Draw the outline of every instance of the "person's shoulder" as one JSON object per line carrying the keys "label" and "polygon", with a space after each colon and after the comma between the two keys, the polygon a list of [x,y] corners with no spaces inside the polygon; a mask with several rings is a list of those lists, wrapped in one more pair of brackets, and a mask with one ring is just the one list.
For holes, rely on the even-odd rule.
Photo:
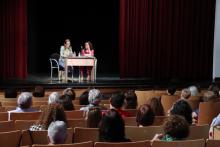
{"label": "person's shoulder", "polygon": [[59,48],[62,50],[64,50],[64,46],[63,45]]}

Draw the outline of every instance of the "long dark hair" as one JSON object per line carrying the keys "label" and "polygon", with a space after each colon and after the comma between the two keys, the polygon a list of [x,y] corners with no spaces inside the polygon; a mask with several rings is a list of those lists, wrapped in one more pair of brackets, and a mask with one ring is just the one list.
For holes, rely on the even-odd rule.
{"label": "long dark hair", "polygon": [[116,110],[112,109],[108,111],[103,115],[103,116],[99,125],[99,140],[103,142],[123,142],[125,139],[125,125],[123,119],[119,113]]}

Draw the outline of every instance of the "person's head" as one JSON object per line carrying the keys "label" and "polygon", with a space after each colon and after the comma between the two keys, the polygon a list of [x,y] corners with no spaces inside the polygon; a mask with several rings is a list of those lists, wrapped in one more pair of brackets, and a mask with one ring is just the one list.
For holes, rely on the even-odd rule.
{"label": "person's head", "polygon": [[52,121],[48,128],[48,137],[51,145],[52,144],[64,144],[67,137],[67,126],[65,122],[61,121],[54,121],[53,123]]}
{"label": "person's head", "polygon": [[48,104],[51,104],[58,103],[60,98],[60,94],[57,92],[52,92],[49,96],[48,100]]}
{"label": "person's head", "polygon": [[71,44],[70,39],[65,39],[64,44],[65,49],[66,48],[70,48],[71,46]]}
{"label": "person's head", "polygon": [[70,95],[64,95],[60,96],[60,97],[58,101],[58,103],[62,105],[64,109],[64,110],[69,111],[74,110],[74,106],[70,97],[68,96]]}
{"label": "person's head", "polygon": [[73,89],[71,88],[67,88],[63,91],[63,95],[68,95],[69,96],[71,100],[75,100],[75,95],[76,95]]}
{"label": "person's head", "polygon": [[100,109],[101,108],[95,107],[91,107],[87,113],[86,119],[87,121],[87,127],[90,128],[97,128],[102,117],[102,113]]}
{"label": "person's head", "polygon": [[213,93],[217,96],[215,97],[219,97],[219,93],[220,89],[219,89],[218,85],[214,84],[211,84],[208,89],[210,91],[215,92]]}
{"label": "person's head", "polygon": [[40,86],[36,86],[33,92],[33,96],[36,97],[44,97],[45,93],[44,87]]}
{"label": "person's head", "polygon": [[29,92],[22,92],[19,96],[17,102],[18,107],[22,109],[27,109],[31,107],[32,105],[32,94]]}
{"label": "person's head", "polygon": [[138,126],[148,126],[153,124],[155,116],[154,113],[151,108],[150,105],[146,104],[142,105],[138,108],[136,119],[137,125]]}
{"label": "person's head", "polygon": [[214,92],[212,91],[208,91],[204,93],[202,98],[204,102],[215,101],[217,98],[218,100],[218,98]]}
{"label": "person's head", "polygon": [[160,98],[154,97],[150,100],[149,104],[151,108],[155,115],[156,116],[164,116],[164,110],[160,100]]}
{"label": "person's head", "polygon": [[169,95],[174,95],[176,91],[176,87],[174,86],[169,86],[167,89],[168,96]]}
{"label": "person's head", "polygon": [[16,89],[12,88],[9,88],[5,90],[5,94],[4,97],[7,98],[17,98],[17,93]]}
{"label": "person's head", "polygon": [[179,99],[181,100],[176,101],[173,105],[170,111],[170,114],[173,115],[180,115],[184,117],[189,124],[192,124],[192,109],[188,102],[185,100]]}
{"label": "person's head", "polygon": [[176,140],[181,140],[187,138],[189,134],[189,126],[188,122],[184,119],[185,118],[179,115],[171,115],[171,117],[170,115],[163,125],[164,133],[167,135],[171,136],[173,138],[178,139]]}
{"label": "person's head", "polygon": [[124,140],[125,138],[125,126],[124,121],[120,114],[115,110],[114,109],[110,109],[104,114],[100,122],[99,127],[99,140],[105,142],[120,142]]}
{"label": "person's head", "polygon": [[191,93],[189,89],[185,88],[181,91],[181,98],[184,99],[188,99],[191,95]]}
{"label": "person's head", "polygon": [[124,108],[127,109],[136,109],[137,107],[137,97],[134,91],[132,90],[130,90],[124,93],[125,99],[125,104]]}
{"label": "person's head", "polygon": [[66,123],[67,121],[65,113],[63,108],[62,105],[58,104],[51,104],[47,106],[47,107],[42,113],[38,121],[37,120],[37,124],[39,124],[43,126],[45,130],[47,130],[51,122],[56,121],[64,121]]}
{"label": "person's head", "polygon": [[189,89],[191,93],[191,96],[196,96],[200,93],[199,92],[197,87],[193,85],[194,86],[190,86]]}
{"label": "person's head", "polygon": [[111,107],[115,108],[116,109],[121,109],[124,103],[125,97],[123,93],[115,93],[111,95],[110,102]]}
{"label": "person's head", "polygon": [[91,89],[89,92],[88,96],[88,100],[90,104],[92,104],[96,106],[98,106],[101,100],[101,94],[99,90],[97,89]]}
{"label": "person's head", "polygon": [[88,42],[85,42],[85,49],[88,50],[93,50],[93,46],[91,42],[90,41],[86,41]]}
{"label": "person's head", "polygon": [[88,105],[89,104],[88,97],[89,91],[87,90],[81,94],[79,98],[79,104],[82,105]]}

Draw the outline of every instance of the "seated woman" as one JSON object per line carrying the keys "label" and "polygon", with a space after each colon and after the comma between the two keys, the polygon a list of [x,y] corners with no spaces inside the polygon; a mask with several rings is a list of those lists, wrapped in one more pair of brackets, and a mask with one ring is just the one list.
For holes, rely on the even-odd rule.
{"label": "seated woman", "polygon": [[[67,39],[64,41],[64,45],[62,47],[61,45],[60,51],[60,55],[59,64],[64,71],[65,65],[65,60],[63,60],[69,56],[69,55],[73,53],[72,50],[71,44],[69,39]],[[59,76],[63,78],[65,77],[65,73],[64,72],[60,72],[62,73],[59,73]]]}
{"label": "seated woman", "polygon": [[130,140],[125,138],[125,126],[123,118],[121,116],[116,110],[112,109],[108,111],[103,115],[103,116],[100,122],[99,127],[99,141],[104,142],[130,142]]}
{"label": "seated woman", "polygon": [[87,122],[87,127],[90,128],[97,128],[100,121],[102,117],[102,112],[100,108],[98,107],[93,107],[91,108],[90,108],[88,112],[86,114],[86,118],[85,118]]}
{"label": "seated woman", "polygon": [[136,119],[137,125],[138,126],[140,127],[152,125],[154,121],[155,116],[153,111],[149,105],[147,104],[143,104],[145,105],[141,105],[138,110],[137,113]]}
{"label": "seated woman", "polygon": [[[86,41],[88,42],[85,42],[84,49],[82,49],[82,53],[81,51],[82,56],[88,56],[89,57],[94,56],[94,51],[92,43],[90,41]],[[87,80],[91,80],[91,71],[92,67],[86,67],[87,73]],[[84,68],[82,67],[80,67],[80,79],[82,82],[84,74],[83,75],[84,70],[83,72]]]}
{"label": "seated woman", "polygon": [[136,109],[137,107],[137,97],[134,91],[135,90],[130,90],[124,93],[125,99],[124,109]]}
{"label": "seated woman", "polygon": [[156,116],[164,116],[165,115],[163,107],[161,103],[161,98],[154,97],[150,100],[149,104],[151,108],[155,115]]}
{"label": "seated woman", "polygon": [[67,123],[67,121],[65,113],[63,107],[59,104],[50,104],[52,105],[48,105],[47,107],[42,113],[39,119],[36,123],[37,124],[32,125],[29,129],[30,131],[34,131],[47,130],[51,122],[56,121],[65,121],[63,122]]}
{"label": "seated woman", "polygon": [[170,141],[181,140],[186,139],[188,137],[189,133],[189,125],[188,123],[182,116],[178,115],[171,115],[168,119],[163,125],[164,134],[156,134],[154,137],[151,141],[152,143],[156,140]]}

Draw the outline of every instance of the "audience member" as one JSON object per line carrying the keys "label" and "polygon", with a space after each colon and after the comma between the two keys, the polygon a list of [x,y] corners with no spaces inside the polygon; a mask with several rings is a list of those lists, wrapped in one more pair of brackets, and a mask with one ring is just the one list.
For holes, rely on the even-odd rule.
{"label": "audience member", "polygon": [[81,94],[79,98],[79,104],[82,105],[89,105],[88,97],[89,91],[90,90],[87,90]]}
{"label": "audience member", "polygon": [[150,106],[151,105],[145,104],[143,105],[141,105],[138,110],[137,113],[136,119],[137,125],[138,126],[140,127],[152,125],[154,121],[155,115],[153,111]]}
{"label": "audience member", "polygon": [[48,104],[53,104],[58,103],[60,98],[60,94],[57,92],[52,92],[49,96],[48,100]]}
{"label": "audience member", "polygon": [[71,88],[67,88],[63,91],[63,95],[68,95],[71,100],[75,100],[75,95],[76,97],[75,91]]}
{"label": "audience member", "polygon": [[124,93],[125,99],[125,104],[124,109],[136,109],[137,107],[137,97],[134,91],[132,90],[130,90]]}
{"label": "audience member", "polygon": [[188,137],[189,133],[189,125],[185,119],[181,116],[177,115],[171,115],[168,119],[163,125],[164,134],[156,134],[152,140],[151,142],[154,143],[152,142],[156,140],[171,141],[182,140]]}
{"label": "audience member", "polygon": [[39,111],[33,108],[32,107],[32,94],[29,92],[22,92],[19,96],[17,100],[17,108],[14,110],[8,111],[9,116],[8,117],[10,121],[10,113],[15,112],[34,112]]}
{"label": "audience member", "polygon": [[98,107],[92,107],[92,109],[91,107],[87,113],[86,117],[87,125],[88,128],[97,128],[102,117],[102,113],[100,108]]}
{"label": "audience member", "polygon": [[90,108],[94,107],[98,107],[102,108],[99,104],[101,101],[101,94],[99,90],[95,89],[91,89],[89,92],[88,97],[89,105],[85,106],[87,107],[83,107],[79,110],[87,111],[85,112],[89,111]]}
{"label": "audience member", "polygon": [[108,110],[103,116],[100,122],[99,127],[99,141],[104,142],[129,142],[130,140],[125,138],[125,125],[123,119],[119,113],[114,109],[110,109],[112,110]]}
{"label": "audience member", "polygon": [[114,109],[117,110],[122,117],[126,117],[130,116],[129,113],[125,112],[127,111],[122,110],[122,107],[124,103],[125,97],[123,93],[115,93],[114,95],[113,93],[110,99],[110,109]]}
{"label": "audience member", "polygon": [[167,94],[170,95],[174,95],[176,91],[176,86],[171,86],[167,88]]}
{"label": "audience member", "polygon": [[190,125],[192,124],[192,111],[191,107],[188,103],[187,101],[181,99],[177,101],[173,104],[173,105],[170,111],[170,114],[173,115],[179,115],[183,116]]}
{"label": "audience member", "polygon": [[182,90],[181,93],[181,99],[188,99],[191,95],[191,93],[189,89],[186,88]]}
{"label": "audience member", "polygon": [[56,121],[65,121],[63,122],[67,123],[67,121],[65,113],[63,108],[62,105],[58,104],[50,104],[52,105],[48,105],[47,107],[42,113],[39,119],[36,123],[37,124],[32,125],[29,130],[32,131],[34,131],[47,130],[51,122]]}
{"label": "audience member", "polygon": [[198,88],[194,85],[190,86],[189,89],[192,97],[193,96],[197,96],[199,93]]}
{"label": "audience member", "polygon": [[50,145],[59,144],[64,144],[67,137],[67,126],[65,122],[63,121],[54,121],[53,123],[52,121],[48,128],[48,135],[49,141],[50,143],[49,142]]}
{"label": "audience member", "polygon": [[33,92],[33,96],[36,97],[44,97],[45,93],[44,87],[42,86],[36,86]]}
{"label": "audience member", "polygon": [[164,116],[165,115],[163,107],[161,103],[160,98],[154,97],[150,100],[149,104],[151,108],[155,115],[156,116]]}
{"label": "audience member", "polygon": [[65,111],[71,111],[75,109],[71,99],[69,96],[70,95],[63,95],[59,98],[58,103],[62,105]]}

